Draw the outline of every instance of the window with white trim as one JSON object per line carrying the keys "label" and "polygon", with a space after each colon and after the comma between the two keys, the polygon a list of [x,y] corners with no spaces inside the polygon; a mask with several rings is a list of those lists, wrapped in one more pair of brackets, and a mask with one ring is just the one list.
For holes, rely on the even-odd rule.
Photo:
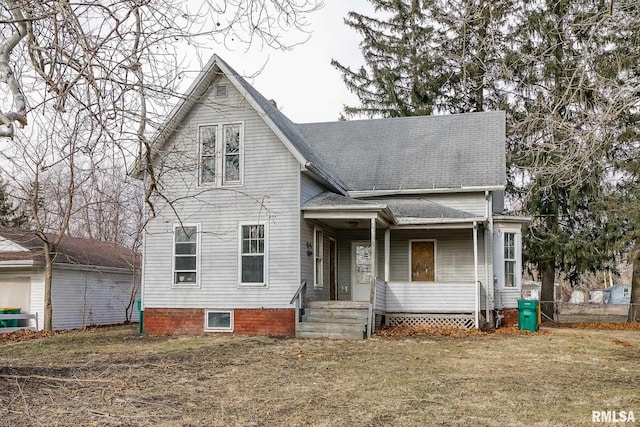
{"label": "window with white trim", "polygon": [[323,288],[323,262],[324,246],[323,231],[316,228],[314,231],[314,257],[315,261],[314,274],[314,287],[319,288]]}
{"label": "window with white trim", "polygon": [[198,281],[198,225],[174,225],[173,262],[173,285],[197,285]]}
{"label": "window with white trim", "polygon": [[626,298],[630,296],[630,289],[625,287],[624,289],[623,287],[623,297]]}
{"label": "window with white trim", "polygon": [[218,126],[212,125],[214,126],[201,126],[199,131],[200,147],[200,183],[216,183],[216,150],[217,132]]}
{"label": "window with white trim", "polygon": [[199,181],[201,185],[213,185],[217,186],[228,185],[237,185],[242,183],[243,171],[243,123],[228,123],[224,124],[203,125],[199,127]]}
{"label": "window with white trim", "polygon": [[514,233],[504,232],[504,283],[505,287],[517,287],[517,282],[516,253],[517,255],[516,246],[516,234]]}
{"label": "window with white trim", "polygon": [[206,310],[205,315],[205,331],[229,332],[233,331],[233,320],[234,318],[232,310]]}
{"label": "window with white trim", "polygon": [[266,228],[264,224],[240,225],[240,285],[266,285]]}

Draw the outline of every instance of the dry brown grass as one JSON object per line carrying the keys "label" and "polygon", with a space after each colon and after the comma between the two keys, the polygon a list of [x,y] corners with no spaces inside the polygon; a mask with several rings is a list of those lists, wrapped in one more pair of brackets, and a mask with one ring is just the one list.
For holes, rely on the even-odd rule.
{"label": "dry brown grass", "polygon": [[480,334],[462,337],[422,335],[353,341],[302,340],[218,335],[174,338],[137,336],[134,325],[63,334],[27,341],[0,344],[0,425],[35,425],[290,426],[483,425],[492,426],[567,425],[591,425],[591,410],[633,410],[640,419],[640,369],[640,335],[636,331],[557,329],[541,334]]}

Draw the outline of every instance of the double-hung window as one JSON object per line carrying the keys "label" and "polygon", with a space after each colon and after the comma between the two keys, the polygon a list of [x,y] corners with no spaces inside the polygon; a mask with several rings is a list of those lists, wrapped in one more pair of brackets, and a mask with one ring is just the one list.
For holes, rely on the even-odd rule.
{"label": "double-hung window", "polygon": [[225,124],[204,125],[199,127],[199,142],[200,146],[199,157],[199,184],[219,186],[241,184],[243,175],[243,123],[229,123]]}
{"label": "double-hung window", "polygon": [[516,287],[517,283],[516,252],[516,234],[514,233],[504,232],[504,273],[505,277],[504,279],[505,287]]}
{"label": "double-hung window", "polygon": [[174,225],[174,232],[173,257],[173,285],[183,285],[196,286],[198,283],[198,226],[194,225]]}
{"label": "double-hung window", "polygon": [[246,285],[265,286],[267,282],[266,277],[266,269],[267,265],[266,261],[267,247],[267,233],[265,224],[244,224],[240,226],[240,267],[239,275],[241,285]]}
{"label": "double-hung window", "polygon": [[315,260],[314,281],[314,287],[321,288],[323,287],[323,255],[324,249],[323,238],[323,234],[322,230],[315,229],[314,236],[314,256]]}

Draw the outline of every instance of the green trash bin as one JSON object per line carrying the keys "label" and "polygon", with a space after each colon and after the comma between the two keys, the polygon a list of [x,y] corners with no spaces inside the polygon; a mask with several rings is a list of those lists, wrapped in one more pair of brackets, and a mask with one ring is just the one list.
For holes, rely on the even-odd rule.
{"label": "green trash bin", "polygon": [[[12,320],[0,320],[0,327],[18,327],[18,321],[19,320],[16,319]],[[19,308],[0,308],[0,314],[19,314],[22,310]]]}
{"label": "green trash bin", "polygon": [[141,299],[137,299],[137,307],[139,314],[139,333],[144,335],[145,331],[143,325],[144,311],[142,310],[142,306]]}
{"label": "green trash bin", "polygon": [[538,330],[538,306],[539,302],[536,300],[518,300],[518,322],[519,330],[526,330],[534,332]]}

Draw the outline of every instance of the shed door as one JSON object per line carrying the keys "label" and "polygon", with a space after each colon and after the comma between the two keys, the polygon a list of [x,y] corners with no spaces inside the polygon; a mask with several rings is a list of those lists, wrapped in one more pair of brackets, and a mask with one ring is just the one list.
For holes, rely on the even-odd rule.
{"label": "shed door", "polygon": [[416,241],[411,243],[411,281],[422,281],[431,282],[435,281],[435,242],[431,241]]}
{"label": "shed door", "polygon": [[24,312],[30,312],[30,279],[25,277],[26,278],[17,278],[5,279],[0,281],[0,308],[19,308]]}

